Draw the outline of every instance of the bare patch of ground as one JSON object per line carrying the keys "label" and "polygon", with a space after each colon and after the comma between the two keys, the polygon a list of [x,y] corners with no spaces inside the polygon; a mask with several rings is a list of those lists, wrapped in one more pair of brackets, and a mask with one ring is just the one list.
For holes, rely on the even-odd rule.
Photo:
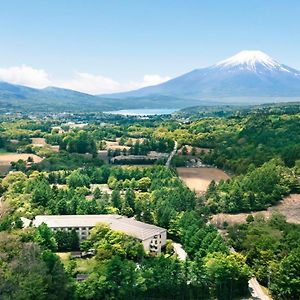
{"label": "bare patch of ground", "polygon": [[1,165],[0,163],[0,175],[4,175],[8,173],[10,169],[11,166],[9,165]]}
{"label": "bare patch of ground", "polygon": [[51,187],[55,186],[57,189],[68,189],[68,188],[67,184],[52,184]]}
{"label": "bare patch of ground", "polygon": [[46,140],[45,142],[45,138],[31,138],[32,144],[34,146],[39,147],[43,147],[47,145]]}
{"label": "bare patch of ground", "polygon": [[196,193],[200,194],[204,193],[207,189],[209,185],[212,180],[218,182],[223,179],[224,180],[231,178],[222,170],[215,168],[206,167],[200,168],[194,168],[178,167],[177,170],[179,176],[190,189],[195,191]]}
{"label": "bare patch of ground", "polygon": [[222,213],[214,215],[211,220],[212,223],[219,227],[223,225],[224,222],[227,222],[229,224],[241,223],[245,223],[248,215],[251,214],[254,216],[258,215],[262,215],[266,218],[269,218],[274,211],[278,211],[287,217],[287,222],[296,224],[300,224],[300,194],[292,194],[282,200],[279,204],[268,208],[267,210],[256,212],[233,214]]}
{"label": "bare patch of ground", "polygon": [[105,161],[108,161],[108,150],[99,150],[98,153],[98,158]]}
{"label": "bare patch of ground", "polygon": [[211,149],[207,148],[197,147],[192,147],[193,146],[188,145],[184,145],[178,150],[178,154],[181,154],[182,152],[182,148],[185,146],[187,150],[187,153],[190,154],[192,153],[192,149],[194,148],[195,150],[195,154],[197,155],[203,153],[209,153]]}
{"label": "bare patch of ground", "polygon": [[128,146],[123,145],[119,145],[119,142],[117,141],[113,142],[115,141],[105,141],[106,145],[105,147],[108,151],[108,149],[115,150],[121,150],[125,149],[127,150],[131,148]]}
{"label": "bare patch of ground", "polygon": [[27,161],[30,156],[32,158],[34,163],[38,163],[42,161],[42,158],[34,154],[24,153],[11,153],[9,154],[0,154],[0,165],[8,165],[12,162],[17,162],[18,160],[22,160]]}
{"label": "bare patch of ground", "polygon": [[99,188],[101,192],[111,194],[112,192],[112,191],[108,186],[107,184],[91,184],[90,187],[91,192],[94,192],[96,188]]}
{"label": "bare patch of ground", "polygon": [[[105,140],[105,145],[106,143],[105,149],[108,150],[108,149],[115,150],[122,150],[124,149],[129,150],[130,148],[130,146],[125,145],[121,145],[119,144],[120,138],[117,138],[116,141],[111,141]],[[144,138],[130,138],[130,139],[133,145],[134,144],[138,141],[141,143],[144,141]]]}
{"label": "bare patch of ground", "polygon": [[60,146],[58,145],[49,145],[49,148],[55,152],[59,152],[60,148]]}
{"label": "bare patch of ground", "polygon": [[11,167],[11,162],[17,162],[18,160],[22,160],[27,161],[30,156],[32,158],[34,163],[38,163],[42,161],[42,158],[34,154],[20,153],[0,153],[0,174],[3,175],[7,174],[9,171]]}

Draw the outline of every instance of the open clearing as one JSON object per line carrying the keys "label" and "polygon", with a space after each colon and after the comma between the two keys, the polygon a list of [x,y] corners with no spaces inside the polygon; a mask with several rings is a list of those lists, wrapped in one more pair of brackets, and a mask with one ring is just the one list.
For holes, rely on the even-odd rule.
{"label": "open clearing", "polygon": [[34,163],[38,163],[42,161],[42,158],[34,154],[22,153],[12,153],[8,154],[0,154],[0,165],[10,165],[11,162],[18,162],[16,161],[21,160],[28,161],[26,160],[30,157],[33,159]]}
{"label": "open clearing", "polygon": [[119,143],[117,140],[116,142],[112,141],[105,141],[106,145],[105,149],[106,147],[107,151],[108,149],[115,150],[121,150],[125,149],[128,150],[131,148],[125,145],[119,145]]}
{"label": "open clearing", "polygon": [[46,146],[47,144],[45,140],[45,138],[31,138],[32,144],[33,146],[40,147]]}
{"label": "open clearing", "polygon": [[205,153],[205,154],[210,152],[211,149],[209,148],[195,147],[189,146],[191,145],[183,145],[178,151],[179,154],[183,153],[182,152],[182,148],[186,146],[187,152],[190,156],[191,153],[193,148],[194,148],[195,152],[195,154],[198,154]]}
{"label": "open clearing", "polygon": [[194,168],[178,167],[177,170],[179,176],[190,189],[195,191],[197,194],[201,194],[205,192],[207,189],[211,181],[214,180],[218,182],[223,179],[224,180],[231,178],[223,171],[219,169],[215,168],[204,167],[202,168]]}
{"label": "open clearing", "polygon": [[300,224],[300,194],[292,194],[282,200],[279,204],[268,208],[267,210],[256,212],[233,214],[220,213],[213,216],[211,222],[219,227],[223,225],[224,220],[229,224],[240,223],[245,223],[248,215],[251,214],[254,216],[257,215],[262,215],[266,218],[270,217],[271,214],[275,211],[279,212],[286,216],[287,222],[296,224]]}
{"label": "open clearing", "polygon": [[[108,149],[115,150],[122,150],[124,149],[129,150],[130,148],[130,146],[126,145],[121,145],[119,144],[120,138],[117,138],[116,141],[111,141],[105,140],[105,145],[106,143],[105,149],[108,150]],[[138,140],[141,144],[144,140],[144,138],[130,138],[133,144],[137,142]]]}

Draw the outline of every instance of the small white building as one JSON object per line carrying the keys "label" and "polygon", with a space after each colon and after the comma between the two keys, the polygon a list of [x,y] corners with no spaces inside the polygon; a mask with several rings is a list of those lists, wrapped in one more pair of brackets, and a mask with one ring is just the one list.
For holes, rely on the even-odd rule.
{"label": "small white building", "polygon": [[160,253],[162,247],[166,245],[167,233],[166,229],[153,225],[138,221],[134,219],[118,215],[113,215],[108,214],[108,215],[37,215],[31,224],[36,227],[44,223],[54,231],[61,230],[76,230],[80,240],[83,240],[87,238],[91,230],[96,224],[101,223],[107,224],[112,230],[119,231],[136,238],[141,241],[146,252],[156,253]]}

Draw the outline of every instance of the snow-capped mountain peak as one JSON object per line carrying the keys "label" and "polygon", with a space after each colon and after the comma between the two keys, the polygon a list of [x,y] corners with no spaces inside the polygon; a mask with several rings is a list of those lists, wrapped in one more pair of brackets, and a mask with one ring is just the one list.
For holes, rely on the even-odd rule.
{"label": "snow-capped mountain peak", "polygon": [[245,68],[254,71],[256,70],[257,65],[261,65],[268,69],[275,69],[282,68],[281,64],[269,56],[265,53],[261,51],[241,51],[235,55],[225,60],[221,61],[214,66],[219,67],[224,67],[222,68],[238,67]]}
{"label": "snow-capped mountain peak", "polygon": [[163,96],[179,98],[200,100],[201,99],[214,99],[219,101],[226,98],[231,99],[236,99],[237,103],[241,101],[241,98],[256,97],[260,99],[259,101],[266,101],[267,98],[273,99],[269,101],[274,101],[274,97],[300,97],[300,71],[280,63],[261,51],[243,51],[231,57],[209,67],[196,69],[190,72],[155,86],[146,87],[138,90],[116,95],[116,97],[128,98],[133,97],[157,97]]}

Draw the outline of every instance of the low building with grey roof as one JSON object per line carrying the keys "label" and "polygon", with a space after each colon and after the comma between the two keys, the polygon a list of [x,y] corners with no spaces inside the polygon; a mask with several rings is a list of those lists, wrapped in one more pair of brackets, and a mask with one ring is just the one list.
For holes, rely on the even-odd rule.
{"label": "low building with grey roof", "polygon": [[167,232],[166,229],[153,225],[138,221],[132,218],[128,218],[123,216],[110,214],[106,215],[102,214],[102,215],[37,215],[31,224],[36,227],[44,223],[54,231],[63,230],[76,230],[80,240],[83,240],[87,238],[91,230],[96,224],[101,223],[107,224],[111,230],[119,231],[136,238],[141,241],[146,252],[160,253],[162,247],[166,245]]}

